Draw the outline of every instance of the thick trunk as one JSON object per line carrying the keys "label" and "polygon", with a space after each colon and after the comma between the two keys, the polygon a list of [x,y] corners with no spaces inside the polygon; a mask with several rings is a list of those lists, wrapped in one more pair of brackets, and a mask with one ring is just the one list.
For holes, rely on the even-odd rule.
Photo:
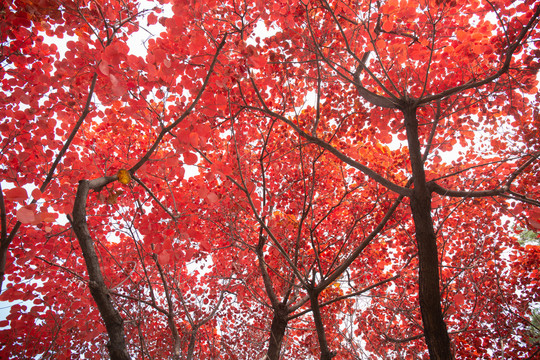
{"label": "thick trunk", "polygon": [[450,342],[445,322],[444,322],[440,303],[441,297],[439,286],[438,259],[438,253],[430,210],[431,201],[430,197],[423,194],[419,194],[415,191],[411,200],[411,208],[415,225],[419,262],[419,299],[426,342],[428,347],[431,359],[453,359],[451,351]]}
{"label": "thick trunk", "polygon": [[279,360],[282,344],[285,333],[287,326],[288,321],[287,319],[288,315],[286,305],[282,304],[279,304],[278,308],[274,310],[273,321],[272,319],[271,330],[269,345],[266,357],[267,360]]}
{"label": "thick trunk", "polygon": [[418,124],[416,116],[416,108],[412,107],[404,111],[409,150],[414,181],[414,189],[410,201],[415,228],[419,262],[419,299],[425,338],[431,359],[453,359],[449,337],[442,313],[439,279],[438,252],[435,233],[431,213],[431,193],[427,187],[418,134]]}

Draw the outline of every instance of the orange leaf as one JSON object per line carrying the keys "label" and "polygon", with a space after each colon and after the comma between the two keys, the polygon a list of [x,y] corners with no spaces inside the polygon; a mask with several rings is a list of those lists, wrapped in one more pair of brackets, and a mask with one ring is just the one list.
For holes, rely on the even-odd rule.
{"label": "orange leaf", "polygon": [[123,194],[123,191],[121,191],[109,190],[109,195],[108,195],[106,200],[108,204],[113,205],[117,203],[117,200],[120,195]]}
{"label": "orange leaf", "polygon": [[117,174],[119,182],[125,185],[129,184],[131,180],[131,177],[130,172],[124,169],[120,169]]}
{"label": "orange leaf", "polygon": [[41,212],[39,215],[42,222],[52,222],[57,219],[58,215],[59,214],[54,213],[50,213],[46,211],[45,212]]}

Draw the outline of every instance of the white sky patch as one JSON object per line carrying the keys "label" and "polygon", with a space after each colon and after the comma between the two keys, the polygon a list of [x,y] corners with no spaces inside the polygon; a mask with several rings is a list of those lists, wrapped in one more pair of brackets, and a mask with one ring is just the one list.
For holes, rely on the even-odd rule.
{"label": "white sky patch", "polygon": [[277,34],[279,30],[280,29],[278,29],[274,27],[269,28],[265,25],[264,21],[260,19],[256,24],[253,33],[245,42],[249,45],[257,45],[256,37],[257,38],[258,37],[262,40],[273,36]]}

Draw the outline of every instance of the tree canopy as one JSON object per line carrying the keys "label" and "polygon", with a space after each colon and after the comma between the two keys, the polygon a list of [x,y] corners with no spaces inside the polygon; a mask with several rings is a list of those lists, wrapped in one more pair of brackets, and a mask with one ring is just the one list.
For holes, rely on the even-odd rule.
{"label": "tree canopy", "polygon": [[517,229],[536,233],[540,228],[540,123],[538,81],[540,62],[540,1],[487,0],[279,0],[271,2],[242,0],[122,0],[1,0],[0,5],[0,113],[0,300],[9,305],[0,321],[0,350],[5,358],[102,359],[439,359],[535,358],[540,352],[537,305],[540,300],[540,250],[537,244],[520,245]]}

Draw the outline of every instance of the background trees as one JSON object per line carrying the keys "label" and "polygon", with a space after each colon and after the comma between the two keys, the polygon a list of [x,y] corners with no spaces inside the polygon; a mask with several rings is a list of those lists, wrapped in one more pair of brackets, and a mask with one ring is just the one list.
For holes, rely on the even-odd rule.
{"label": "background trees", "polygon": [[[10,302],[10,313],[2,323],[4,353],[55,358],[72,356],[126,358],[343,358],[478,358],[534,356],[539,347],[530,339],[530,305],[538,301],[536,248],[520,246],[512,234],[512,224],[538,230],[538,116],[537,112],[538,22],[538,2],[381,1],[239,2],[177,2],[159,5],[134,2],[16,2],[2,4],[2,174],[0,272],[3,280],[1,299]],[[40,340],[30,348],[27,338]],[[135,45],[145,35],[144,47]]]}

